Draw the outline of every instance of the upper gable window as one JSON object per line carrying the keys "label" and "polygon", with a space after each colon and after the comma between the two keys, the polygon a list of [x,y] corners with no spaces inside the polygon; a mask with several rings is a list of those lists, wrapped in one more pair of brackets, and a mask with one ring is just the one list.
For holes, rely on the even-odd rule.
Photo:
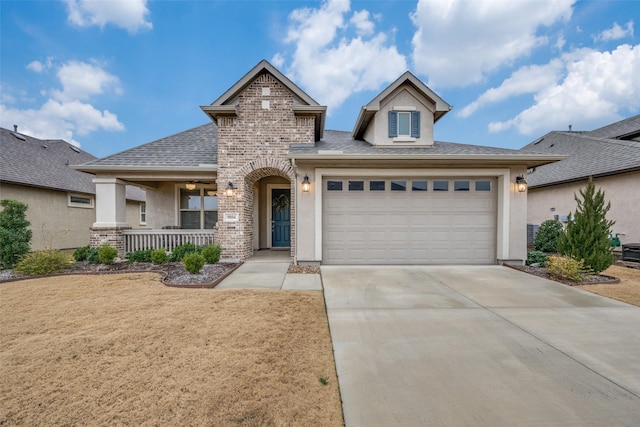
{"label": "upper gable window", "polygon": [[409,111],[409,107],[405,110],[401,107],[394,107],[395,109],[389,111],[388,123],[389,137],[392,138],[420,138],[420,112],[415,110]]}

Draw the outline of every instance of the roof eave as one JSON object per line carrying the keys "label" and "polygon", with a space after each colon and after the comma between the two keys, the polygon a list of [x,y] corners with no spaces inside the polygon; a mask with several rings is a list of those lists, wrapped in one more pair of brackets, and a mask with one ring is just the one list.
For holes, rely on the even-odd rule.
{"label": "roof eave", "polygon": [[596,174],[584,175],[567,179],[561,180],[540,184],[529,184],[528,187],[532,189],[548,187],[558,185],[565,184],[587,180],[591,177],[594,178],[599,178],[611,176],[620,175],[628,173],[640,171],[640,167],[635,167],[619,170]]}

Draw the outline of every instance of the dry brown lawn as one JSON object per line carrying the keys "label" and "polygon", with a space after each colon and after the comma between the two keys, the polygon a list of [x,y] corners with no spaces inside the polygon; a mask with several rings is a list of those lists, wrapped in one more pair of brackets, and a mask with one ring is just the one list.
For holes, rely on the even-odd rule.
{"label": "dry brown lawn", "polygon": [[343,424],[337,380],[323,297],[320,292],[181,289],[164,287],[154,272],[121,275],[88,276],[65,276],[0,284],[0,425],[141,425],[282,426],[339,426]]}
{"label": "dry brown lawn", "polygon": [[640,307],[640,270],[613,265],[606,270],[602,274],[616,277],[620,279],[620,283],[616,284],[607,284],[581,285],[575,287],[600,295],[608,297],[635,305]]}

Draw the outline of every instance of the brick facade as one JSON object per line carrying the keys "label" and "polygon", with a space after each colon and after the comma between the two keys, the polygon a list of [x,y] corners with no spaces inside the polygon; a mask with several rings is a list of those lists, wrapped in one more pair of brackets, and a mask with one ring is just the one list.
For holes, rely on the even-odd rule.
{"label": "brick facade", "polygon": [[124,238],[123,231],[131,229],[131,227],[96,227],[90,229],[90,247],[99,247],[106,243],[117,249],[118,255],[121,259],[125,259],[124,244]]}
{"label": "brick facade", "polygon": [[[253,252],[254,212],[254,184],[261,179],[270,176],[279,176],[287,179],[291,184],[291,252],[295,254],[295,198],[296,180],[295,173],[287,156],[291,144],[313,144],[315,120],[314,116],[295,116],[293,109],[294,103],[298,102],[294,94],[268,72],[263,72],[256,77],[238,97],[235,103],[236,116],[219,117],[218,122],[218,170],[217,185],[219,190],[218,213],[219,221],[216,230],[216,241],[222,245],[223,250],[222,257],[229,259],[245,259],[251,257]],[[224,190],[230,181],[234,185],[235,193],[233,197],[224,196]],[[224,213],[233,213],[238,215],[238,222],[224,222]]]}

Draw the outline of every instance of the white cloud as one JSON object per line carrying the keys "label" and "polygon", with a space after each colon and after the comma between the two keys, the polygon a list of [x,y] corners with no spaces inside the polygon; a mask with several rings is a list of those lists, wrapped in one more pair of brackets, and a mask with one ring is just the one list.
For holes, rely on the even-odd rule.
{"label": "white cloud", "polygon": [[621,39],[627,37],[633,37],[634,33],[634,25],[633,21],[629,21],[626,25],[626,28],[622,28],[617,22],[614,22],[613,27],[609,29],[603,31],[593,38],[597,41],[600,40],[605,41],[616,40]]}
{"label": "white cloud", "polygon": [[626,110],[637,111],[640,107],[640,45],[620,45],[615,50],[602,52],[589,49],[584,49],[568,56],[565,64],[564,79],[536,93],[534,105],[508,120],[489,123],[489,131],[497,133],[514,127],[520,134],[531,135],[550,129],[566,129],[570,123],[574,129],[587,128],[593,120],[603,121],[619,119],[619,113]]}
{"label": "white cloud", "polygon": [[522,67],[505,80],[497,87],[488,89],[474,101],[462,109],[458,114],[465,118],[469,116],[485,105],[499,102],[514,96],[530,93],[536,93],[547,87],[554,85],[558,80],[564,65],[561,60],[557,59],[543,66],[535,65]]}
{"label": "white cloud", "polygon": [[32,71],[37,73],[41,73],[51,68],[53,64],[53,59],[52,57],[48,57],[44,63],[41,62],[37,60],[35,60],[28,64],[26,68]]}
{"label": "white cloud", "polygon": [[57,75],[63,87],[62,91],[53,89],[52,94],[56,99],[64,101],[75,100],[87,100],[92,96],[102,94],[106,91],[111,90],[117,94],[121,93],[120,83],[117,77],[105,71],[97,65],[75,61],[71,61],[61,66],[58,71]]}
{"label": "white cloud", "polygon": [[[79,146],[79,142],[74,139],[75,135],[85,136],[92,132],[99,130],[112,131],[123,131],[125,128],[116,115],[106,110],[101,111],[88,102],[92,96],[108,93],[121,93],[119,79],[96,65],[77,61],[70,61],[59,67],[56,75],[63,89],[55,88],[43,91],[51,97],[38,108],[30,108],[24,109],[6,106],[10,100],[3,97],[0,107],[0,123],[4,128],[12,129],[14,124],[19,125],[20,131],[35,137],[45,139],[62,139]],[[37,72],[44,69],[44,65],[35,60],[27,66]],[[54,68],[53,61],[48,59],[50,66]],[[36,62],[42,66],[32,65]]]}
{"label": "white cloud", "polygon": [[417,29],[412,41],[414,67],[417,72],[428,76],[430,86],[455,86],[462,87],[483,81],[487,74],[530,54],[534,48],[549,43],[549,38],[536,34],[540,28],[571,17],[572,7],[576,0],[540,0],[518,1],[490,0],[420,0],[412,17],[413,22]]}
{"label": "white cloud", "polygon": [[111,24],[126,29],[129,33],[133,34],[141,30],[151,30],[152,24],[147,18],[149,11],[146,0],[66,0],[68,12],[68,20],[73,24],[81,27],[96,26],[103,28],[108,24]]}
{"label": "white cloud", "polygon": [[[285,42],[294,45],[294,53],[285,61],[286,55],[279,53],[274,56],[273,62],[282,64],[290,62],[286,73],[308,91],[310,95],[319,102],[328,106],[331,114],[331,109],[340,106],[351,94],[362,91],[379,89],[381,85],[398,77],[407,69],[406,61],[403,55],[399,54],[395,46],[389,44],[385,33],[381,32],[375,33],[374,25],[366,11],[360,11],[350,15],[350,1],[329,0],[322,3],[318,9],[306,8],[294,10],[289,16],[290,24]],[[350,35],[354,30],[357,36]]]}

